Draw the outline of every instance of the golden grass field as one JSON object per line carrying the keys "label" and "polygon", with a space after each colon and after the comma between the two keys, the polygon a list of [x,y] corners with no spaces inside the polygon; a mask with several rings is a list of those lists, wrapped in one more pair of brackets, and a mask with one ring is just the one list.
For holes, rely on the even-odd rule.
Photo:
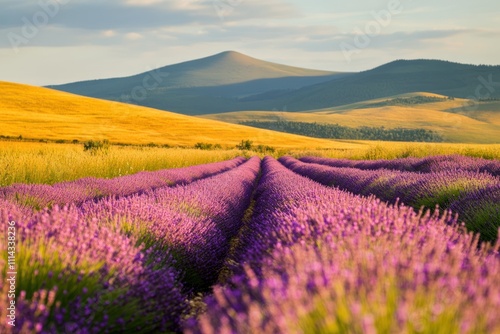
{"label": "golden grass field", "polygon": [[392,106],[370,107],[371,104],[377,103],[396,98],[405,98],[417,96],[424,96],[443,97],[436,94],[426,93],[412,93],[386,98],[368,101],[332,108],[302,112],[250,111],[225,113],[199,116],[207,119],[218,120],[233,123],[237,123],[250,120],[273,121],[280,120],[302,122],[313,122],[331,124],[338,124],[342,126],[355,127],[361,126],[395,128],[420,128],[435,131],[441,135],[446,142],[467,143],[500,143],[500,101],[477,103],[477,109],[468,111],[463,108],[471,101],[463,99],[447,100],[442,102],[430,103],[407,106]]}
{"label": "golden grass field", "polygon": [[59,140],[101,140],[106,139],[113,143],[142,144],[154,143],[175,146],[192,146],[199,142],[218,144],[227,147],[233,147],[242,140],[252,140],[256,145],[260,144],[286,148],[320,148],[353,147],[351,144],[282,133],[197,118],[148,108],[84,97],[43,88],[4,82],[0,82],[0,89],[3,95],[0,101],[0,135],[28,138]]}
{"label": "golden grass field", "polygon": [[[15,183],[39,183],[52,184],[58,182],[67,181],[89,176],[109,178],[134,173],[145,170],[156,170],[168,168],[174,168],[226,160],[238,156],[265,155],[257,152],[245,152],[237,150],[202,150],[175,148],[157,148],[132,146],[128,147],[112,146],[106,151],[94,155],[83,151],[83,145],[27,142],[0,141],[0,186],[6,186]],[[280,149],[272,154],[275,158],[285,155],[299,157],[311,155],[335,158],[366,159],[389,159],[408,156],[423,157],[430,155],[459,154],[494,159],[500,158],[500,145],[485,145],[461,144],[373,142],[365,141],[356,143],[351,148],[335,149],[304,150],[298,149]]]}
{"label": "golden grass field", "polygon": [[[38,142],[0,141],[0,187],[16,183],[45,183],[49,184],[91,176],[109,178],[141,171],[180,167],[225,160],[241,155],[265,155],[257,152],[235,150],[234,146],[242,140],[251,139],[255,145],[264,144],[277,149],[271,154],[276,157],[290,155],[297,157],[312,155],[335,158],[364,159],[387,159],[410,156],[421,157],[430,155],[459,154],[494,159],[500,158],[500,144],[408,143],[340,140],[336,141],[317,139],[263,130],[124,104],[87,98],[43,88],[0,82],[0,87],[4,94],[0,102],[0,135],[14,137],[55,140],[78,140],[79,144],[61,144]],[[369,118],[361,116],[369,111],[360,105],[343,109],[339,108],[308,113],[279,113],[293,120],[305,121],[306,117],[350,117],[349,125],[355,125],[354,117],[350,113],[360,113],[359,119]],[[112,143],[126,143],[139,145],[125,147],[112,145],[108,150],[92,154],[83,150],[82,141],[107,139]],[[485,119],[492,123],[499,121],[492,105],[481,104],[474,116]],[[198,142],[221,144],[224,149],[207,151],[189,148]],[[150,144],[180,146],[176,148],[144,147],[140,145]],[[382,124],[382,116],[377,122],[364,120],[366,125]],[[256,114],[242,112],[240,121]],[[398,125],[397,110],[391,110]],[[405,110],[398,118],[403,122]],[[275,112],[267,118],[277,117]]]}
{"label": "golden grass field", "polygon": [[478,144],[456,143],[430,143],[408,142],[367,141],[354,141],[352,142],[363,146],[351,149],[334,149],[300,150],[290,151],[290,155],[297,157],[310,156],[319,156],[340,159],[367,160],[384,159],[392,159],[410,157],[416,157],[420,158],[429,156],[444,155],[453,155],[455,154],[480,158],[489,159],[500,159],[500,144]]}
{"label": "golden grass field", "polygon": [[0,141],[0,186],[5,186],[14,183],[41,183],[50,184],[91,176],[107,178],[130,174],[145,170],[156,170],[168,168],[175,168],[226,160],[242,155],[239,150],[227,150],[205,151],[190,149],[137,147],[123,147],[111,146],[109,150],[95,154],[84,152],[82,145],[43,143],[17,142]]}

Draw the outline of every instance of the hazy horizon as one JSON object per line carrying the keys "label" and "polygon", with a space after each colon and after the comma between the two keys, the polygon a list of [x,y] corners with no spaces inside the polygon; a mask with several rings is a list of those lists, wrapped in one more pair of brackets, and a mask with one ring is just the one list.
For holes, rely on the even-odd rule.
{"label": "hazy horizon", "polygon": [[367,70],[397,59],[436,59],[471,64],[498,65],[500,29],[495,21],[500,9],[500,3],[490,0],[483,2],[481,6],[462,0],[436,3],[426,0],[418,2],[408,0],[370,1],[366,0],[348,4],[337,1],[318,0],[314,4],[296,0],[247,1],[243,0],[133,0],[100,2],[96,0],[53,0],[29,1],[0,0],[2,11],[0,15],[0,80],[39,85],[58,84],[84,80],[126,76],[181,62],[205,57],[225,51],[235,51],[263,60],[304,68],[345,72]]}

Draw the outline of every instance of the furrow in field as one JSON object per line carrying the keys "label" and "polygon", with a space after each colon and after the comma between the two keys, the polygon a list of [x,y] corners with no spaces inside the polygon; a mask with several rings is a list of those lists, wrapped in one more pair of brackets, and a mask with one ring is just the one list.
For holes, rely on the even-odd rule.
{"label": "furrow in field", "polygon": [[108,198],[95,203],[84,203],[81,208],[82,214],[89,219],[95,219],[107,225],[112,225],[129,235],[134,235],[147,245],[167,249],[171,251],[176,261],[176,266],[184,272],[184,280],[187,285],[197,290],[207,289],[217,278],[229,249],[231,238],[235,236],[240,228],[243,216],[250,203],[255,181],[260,168],[260,158],[254,157],[232,170],[183,186],[172,188],[163,188],[144,194],[121,198]]}

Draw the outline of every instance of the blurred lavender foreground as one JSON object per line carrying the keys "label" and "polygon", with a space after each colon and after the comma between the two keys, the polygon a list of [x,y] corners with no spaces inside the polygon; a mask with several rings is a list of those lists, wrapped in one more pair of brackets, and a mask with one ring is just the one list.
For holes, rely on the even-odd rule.
{"label": "blurred lavender foreground", "polygon": [[263,161],[263,174],[258,189],[253,219],[242,231],[240,241],[231,261],[235,275],[229,284],[214,287],[214,296],[207,300],[207,313],[188,324],[187,333],[449,333],[496,333],[500,331],[500,274],[500,244],[478,243],[478,238],[463,231],[449,214],[420,214],[406,206],[389,206],[374,198],[364,198],[320,185],[288,170],[271,157]]}
{"label": "blurred lavender foreground", "polygon": [[[180,318],[187,308],[179,272],[173,268],[174,261],[170,252],[144,248],[136,245],[137,239],[125,235],[111,226],[107,226],[96,220],[84,218],[75,207],[65,208],[54,207],[51,211],[29,214],[12,204],[0,201],[2,223],[15,220],[17,229],[16,276],[16,317],[15,328],[7,324],[5,312],[10,301],[7,293],[8,285],[5,280],[6,262],[0,263],[2,275],[0,290],[1,333],[95,333],[118,332],[133,328],[139,332],[146,332],[179,328]],[[6,248],[2,242],[1,252],[6,255]]]}

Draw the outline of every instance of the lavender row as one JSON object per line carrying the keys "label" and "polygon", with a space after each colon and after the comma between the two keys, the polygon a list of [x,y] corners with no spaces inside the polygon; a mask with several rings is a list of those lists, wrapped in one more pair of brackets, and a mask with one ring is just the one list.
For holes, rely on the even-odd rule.
{"label": "lavender row", "polygon": [[[424,173],[404,172],[384,169],[374,170],[363,170],[355,168],[331,167],[323,165],[303,162],[290,157],[284,157],[279,160],[291,170],[327,186],[334,186],[361,195],[374,195],[382,200],[394,203],[397,199],[406,204],[418,209],[422,206],[433,210],[437,204],[442,208],[455,210],[466,223],[467,227],[472,231],[480,233],[482,240],[495,240],[498,235],[498,228],[500,224],[500,179],[489,174],[462,170],[450,170],[433,173]],[[472,201],[475,205],[469,205]]]}
{"label": "lavender row", "polygon": [[45,185],[35,184],[31,185],[17,184],[0,189],[0,198],[18,203],[25,206],[38,210],[56,205],[63,206],[67,204],[74,204],[79,205],[85,201],[101,198],[107,196],[124,196],[168,186],[187,184],[196,180],[208,177],[234,168],[244,162],[246,158],[240,157],[231,160],[220,162],[183,168],[162,170],[151,172],[146,171],[111,179],[105,179],[89,177],[69,182],[64,182],[53,185]]}
{"label": "lavender row", "polygon": [[333,167],[346,167],[357,168],[365,170],[388,169],[394,170],[427,173],[438,172],[448,170],[461,170],[475,172],[485,172],[495,176],[500,176],[500,161],[469,157],[458,155],[451,155],[447,156],[431,156],[424,158],[416,158],[412,157],[389,160],[361,160],[335,159],[315,157],[306,157],[299,159],[304,162],[321,164]]}
{"label": "lavender row", "polygon": [[[2,224],[15,221],[18,235],[17,264],[17,323],[15,328],[0,323],[0,332],[90,333],[135,332],[143,333],[179,331],[181,319],[189,310],[187,299],[192,288],[204,289],[215,281],[228,251],[231,238],[237,233],[244,213],[250,201],[260,164],[259,158],[253,158],[232,170],[182,186],[172,188],[166,187],[126,197],[112,197],[83,203],[81,207],[60,208],[56,206],[38,213],[10,202],[0,200]],[[3,275],[0,285],[0,315],[4,318],[8,305],[8,284]],[[7,264],[0,261],[0,272],[4,274]]]}
{"label": "lavender row", "polygon": [[486,243],[479,246],[473,235],[464,233],[450,214],[417,213],[411,208],[403,206],[390,206],[374,198],[364,198],[320,185],[288,170],[273,159],[267,157],[263,163],[263,176],[258,187],[254,215],[242,232],[232,263],[236,275],[227,286],[215,286],[213,297],[207,299],[207,312],[196,321],[191,319],[185,331],[191,333],[371,333],[383,332],[460,333],[496,332],[500,330],[500,319],[496,311],[500,308],[500,259],[498,242],[494,247]]}
{"label": "lavender row", "polygon": [[221,174],[194,182],[184,187],[164,188],[143,194],[119,198],[107,198],[95,203],[89,202],[83,204],[80,209],[84,215],[115,226],[126,233],[134,235],[147,244],[170,250],[174,256],[177,267],[184,271],[184,281],[191,287],[198,289],[208,288],[216,279],[229,249],[230,241],[240,228],[242,219],[246,209],[250,203],[256,179],[260,169],[260,158],[254,157],[236,168]]}

